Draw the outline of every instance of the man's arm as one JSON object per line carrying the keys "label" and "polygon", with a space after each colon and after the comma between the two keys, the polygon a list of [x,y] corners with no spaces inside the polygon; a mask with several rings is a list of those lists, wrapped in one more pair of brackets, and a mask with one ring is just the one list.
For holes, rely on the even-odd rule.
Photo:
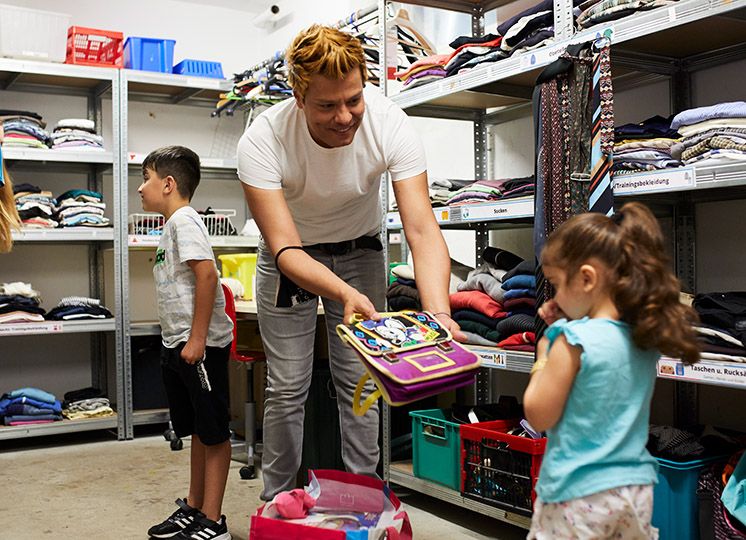
{"label": "man's arm", "polygon": [[202,260],[191,260],[187,263],[195,274],[195,294],[193,319],[189,338],[181,353],[181,357],[189,364],[193,364],[203,358],[205,350],[209,327],[214,305],[218,278],[218,274],[213,261],[209,259]]}
{"label": "man's arm", "polygon": [[439,314],[438,318],[451,332],[456,340],[463,341],[467,339],[451,316],[448,290],[450,278],[450,258],[446,244],[432,210],[428,194],[427,173],[424,172],[414,177],[393,182],[393,187],[407,241],[411,247],[415,268],[417,286],[424,310]]}
{"label": "man's arm", "polygon": [[[345,322],[350,322],[353,313],[360,313],[366,318],[378,318],[375,307],[368,298],[346,283],[326,267],[301,250],[285,250],[278,259],[279,270],[301,288],[318,295],[337,301],[345,306],[344,313]],[[284,246],[301,246],[301,241],[283,194],[281,190],[273,190],[257,188],[242,183],[246,199],[252,214],[272,255],[275,256]]]}

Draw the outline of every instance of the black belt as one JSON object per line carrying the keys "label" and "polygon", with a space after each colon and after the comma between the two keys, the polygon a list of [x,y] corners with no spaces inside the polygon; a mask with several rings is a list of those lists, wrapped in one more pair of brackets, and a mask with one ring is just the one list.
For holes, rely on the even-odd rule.
{"label": "black belt", "polygon": [[327,254],[332,255],[344,255],[356,249],[368,249],[376,251],[382,251],[383,247],[381,242],[378,236],[362,236],[355,239],[331,243],[322,243],[304,246],[304,249],[313,249],[322,251]]}

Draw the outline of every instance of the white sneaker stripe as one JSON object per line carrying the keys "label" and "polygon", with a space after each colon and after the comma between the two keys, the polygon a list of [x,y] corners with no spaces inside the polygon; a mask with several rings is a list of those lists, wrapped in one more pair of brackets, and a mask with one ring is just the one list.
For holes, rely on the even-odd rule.
{"label": "white sneaker stripe", "polygon": [[211,529],[207,528],[202,531],[198,531],[197,533],[198,535],[206,540],[209,540],[212,536],[213,538],[215,534]]}

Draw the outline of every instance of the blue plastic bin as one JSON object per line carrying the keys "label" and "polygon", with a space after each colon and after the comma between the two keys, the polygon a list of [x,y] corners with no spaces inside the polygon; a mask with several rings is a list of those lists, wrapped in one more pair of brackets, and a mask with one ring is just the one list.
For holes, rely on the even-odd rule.
{"label": "blue plastic bin", "polygon": [[178,74],[203,77],[222,79],[225,77],[223,75],[222,64],[219,62],[188,59],[185,59],[174,66],[173,73]]}
{"label": "blue plastic bin", "polygon": [[674,462],[660,458],[656,458],[660,466],[658,478],[658,483],[654,488],[654,502],[652,524],[660,530],[659,540],[699,540],[698,503],[696,491],[701,470],[718,458],[682,462]]}
{"label": "blue plastic bin", "polygon": [[124,46],[124,67],[130,69],[167,73],[171,73],[173,69],[173,61],[175,40],[137,37],[128,37]]}

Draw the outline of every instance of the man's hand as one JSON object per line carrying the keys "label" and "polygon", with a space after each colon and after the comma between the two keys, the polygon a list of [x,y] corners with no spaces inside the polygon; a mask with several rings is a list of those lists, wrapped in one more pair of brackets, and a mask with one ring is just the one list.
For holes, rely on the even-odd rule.
{"label": "man's hand", "polygon": [[344,324],[353,324],[355,314],[361,315],[366,320],[379,320],[380,316],[375,307],[368,297],[364,295],[355,289],[351,287],[343,296],[344,310]]}
{"label": "man's hand", "polygon": [[544,320],[547,325],[551,325],[558,320],[567,317],[565,313],[561,309],[555,300],[550,299],[541,306],[538,311],[539,316]]}
{"label": "man's hand", "polygon": [[204,358],[206,343],[202,341],[190,337],[181,352],[181,358],[188,364],[192,365]]}
{"label": "man's hand", "polygon": [[442,325],[449,330],[454,340],[461,342],[467,342],[467,336],[462,332],[458,323],[454,320],[448,315],[444,313],[439,313],[435,315],[435,316]]}

